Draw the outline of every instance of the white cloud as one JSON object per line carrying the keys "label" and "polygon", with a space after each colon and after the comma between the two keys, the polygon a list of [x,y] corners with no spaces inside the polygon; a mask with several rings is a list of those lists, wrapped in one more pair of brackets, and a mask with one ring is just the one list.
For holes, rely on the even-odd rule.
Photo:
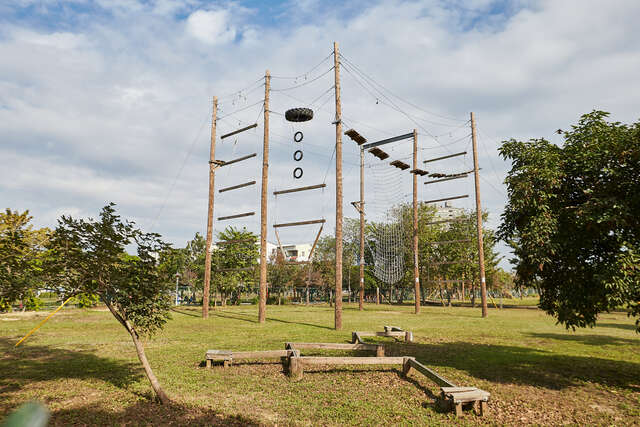
{"label": "white cloud", "polygon": [[190,14],[186,23],[186,30],[189,35],[204,43],[212,45],[226,44],[232,41],[236,38],[236,28],[229,23],[230,13],[226,10],[214,10],[206,11],[201,9]]}
{"label": "white cloud", "polygon": [[[279,26],[260,26],[260,16],[231,3],[224,9],[206,10],[168,0],[149,4],[132,1],[119,2],[112,17],[82,20],[83,26],[46,31],[27,21],[2,22],[0,45],[0,177],[0,200],[14,209],[29,209],[41,225],[55,226],[53,219],[60,210],[95,213],[108,201],[115,201],[124,216],[136,218],[143,227],[153,223],[164,204],[155,229],[179,245],[206,226],[208,140],[211,96],[220,95],[221,117],[254,103],[251,108],[219,121],[218,135],[259,119],[260,128],[218,145],[217,157],[226,159],[257,151],[259,157],[234,169],[221,170],[216,179],[217,188],[259,178],[262,129],[259,116],[263,87],[258,80],[268,68],[274,76],[285,77],[302,74],[329,54],[336,39],[344,56],[388,89],[428,111],[461,119],[456,123],[399,103],[408,113],[428,119],[419,121],[421,159],[442,155],[466,143],[468,111],[476,111],[480,133],[483,206],[491,211],[491,225],[497,225],[505,198],[502,180],[507,168],[495,151],[502,139],[546,136],[556,141],[553,131],[575,122],[579,115],[595,108],[611,111],[614,119],[626,122],[637,120],[640,105],[638,27],[635,22],[640,6],[636,1],[550,1],[520,2],[509,13],[483,16],[495,4],[485,0],[455,6],[434,0],[367,3],[346,13],[339,5],[324,9],[321,2],[309,2],[301,9],[292,2],[278,19]],[[270,222],[325,216],[328,234],[334,225],[332,71],[318,80],[291,91],[273,92],[270,109],[277,112],[315,100],[316,119],[304,126],[304,183],[292,180],[292,126],[275,113],[271,117],[271,158],[270,189],[327,182],[326,191],[297,197],[270,198]],[[372,140],[410,131],[418,125],[389,107],[381,95],[366,93],[354,78],[355,70],[342,66],[342,99],[345,122]],[[349,202],[358,198],[358,155],[355,145],[345,137],[344,156],[345,214],[356,216]],[[258,209],[257,187],[216,196],[216,215]],[[453,183],[449,187],[420,188],[420,198],[469,192],[469,183]],[[298,242],[313,237],[314,230],[286,231],[281,238]],[[272,88],[280,89],[308,82],[303,75],[298,80],[273,78]],[[333,63],[330,57],[313,74],[326,72]],[[438,167],[454,169],[466,166],[456,161]],[[250,88],[239,95],[227,95],[245,86]],[[253,229],[257,215],[245,224]],[[426,134],[438,135],[439,144]],[[49,14],[57,6],[48,4]]]}

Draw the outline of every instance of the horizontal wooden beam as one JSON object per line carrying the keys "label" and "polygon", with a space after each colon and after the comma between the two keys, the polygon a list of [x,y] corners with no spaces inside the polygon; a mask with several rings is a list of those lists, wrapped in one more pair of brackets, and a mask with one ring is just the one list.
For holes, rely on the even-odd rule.
{"label": "horizontal wooden beam", "polygon": [[414,134],[413,132],[405,134],[394,137],[389,138],[375,142],[367,144],[364,145],[363,148],[366,149],[394,142],[399,141],[404,139],[413,138]]}
{"label": "horizontal wooden beam", "polygon": [[467,218],[450,218],[452,219],[439,220],[426,223],[425,225],[432,225],[445,223],[456,222],[462,222],[469,221],[469,219]]}
{"label": "horizontal wooden beam", "polygon": [[413,358],[410,358],[408,364],[414,369],[433,381],[437,384],[442,387],[456,387],[456,385],[450,381],[420,363]]}
{"label": "horizontal wooden beam", "polygon": [[251,181],[249,182],[232,186],[220,189],[219,192],[220,193],[224,192],[241,188],[256,184],[256,181]]}
{"label": "horizontal wooden beam", "polygon": [[217,217],[219,221],[223,220],[227,220],[232,219],[244,217],[251,216],[255,215],[255,212],[249,212],[245,213],[233,215],[221,217]]}
{"label": "horizontal wooden beam", "polygon": [[429,181],[424,182],[425,186],[427,184],[431,184],[448,181],[458,179],[465,178],[468,176],[466,173],[464,174],[452,177],[445,178]]}
{"label": "horizontal wooden beam", "polygon": [[430,159],[423,161],[423,163],[427,163],[450,158],[463,155],[465,155],[468,153],[465,151],[463,152],[461,152],[444,156],[431,159]]}
{"label": "horizontal wooden beam", "polygon": [[222,167],[222,166],[226,166],[245,160],[252,158],[257,156],[257,153],[253,153],[239,158],[228,161],[218,160],[214,160],[213,163],[214,163]]}
{"label": "horizontal wooden beam", "polygon": [[244,239],[239,239],[225,240],[217,242],[216,241],[216,245],[236,244],[237,243],[257,243],[257,238],[248,238]]}
{"label": "horizontal wooden beam", "polygon": [[345,343],[308,343],[292,342],[286,344],[286,348],[295,349],[318,349],[341,350],[367,350],[376,351],[378,346],[379,345],[373,344],[369,344],[357,343],[353,344]]}
{"label": "horizontal wooden beam", "polygon": [[464,261],[453,261],[433,262],[427,263],[425,264],[429,266],[446,265],[465,264],[471,262],[468,260]]}
{"label": "horizontal wooden beam", "polygon": [[240,268],[227,268],[214,270],[217,272],[224,272],[243,271],[248,271],[253,270],[257,267],[244,267]]}
{"label": "horizontal wooden beam", "polygon": [[441,241],[430,242],[427,242],[427,244],[443,244],[456,243],[469,242],[472,240],[470,239],[461,239],[457,240]]}
{"label": "horizontal wooden beam", "polygon": [[224,139],[228,137],[232,136],[250,129],[257,127],[259,125],[256,123],[253,124],[245,127],[223,135],[219,138],[221,139]]}
{"label": "horizontal wooden beam", "polygon": [[284,190],[274,191],[273,194],[276,195],[291,193],[295,192],[304,191],[326,187],[326,184],[322,183],[324,184],[319,184],[315,185],[300,187]]}
{"label": "horizontal wooden beam", "polygon": [[325,357],[303,356],[298,358],[301,363],[306,366],[313,365],[396,365],[404,363],[406,357]]}
{"label": "horizontal wooden beam", "polygon": [[285,227],[298,226],[314,224],[322,223],[322,224],[326,222],[326,220],[324,219],[318,219],[320,220],[316,220],[304,221],[287,223],[275,224],[273,226],[274,228]]}
{"label": "horizontal wooden beam", "polygon": [[421,203],[434,203],[444,201],[460,199],[469,197],[467,196],[469,195],[463,195],[459,196],[456,196],[438,199],[436,199],[424,201]]}

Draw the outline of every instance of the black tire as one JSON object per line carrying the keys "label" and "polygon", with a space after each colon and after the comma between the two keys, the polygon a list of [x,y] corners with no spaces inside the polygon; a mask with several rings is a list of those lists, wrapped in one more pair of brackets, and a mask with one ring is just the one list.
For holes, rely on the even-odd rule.
{"label": "black tire", "polygon": [[303,176],[303,172],[302,168],[298,167],[296,168],[295,168],[293,172],[293,176],[295,179],[299,179]]}
{"label": "black tire", "polygon": [[302,141],[304,136],[302,132],[300,131],[296,131],[294,135],[294,141],[296,142],[300,142]]}
{"label": "black tire", "polygon": [[296,150],[293,155],[293,159],[296,161],[298,161],[302,160],[303,156],[303,152],[300,150]]}
{"label": "black tire", "polygon": [[292,122],[304,122],[313,119],[313,110],[306,108],[293,108],[285,111],[285,120]]}

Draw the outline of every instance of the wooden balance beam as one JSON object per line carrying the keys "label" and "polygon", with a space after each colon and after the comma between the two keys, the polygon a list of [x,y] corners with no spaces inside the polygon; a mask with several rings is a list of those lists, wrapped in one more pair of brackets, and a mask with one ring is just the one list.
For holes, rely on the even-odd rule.
{"label": "wooden balance beam", "polygon": [[287,357],[293,354],[300,354],[295,350],[288,350],[283,350],[248,351],[211,350],[208,350],[205,355],[205,364],[207,368],[211,367],[213,361],[222,361],[224,367],[230,366],[234,360],[271,359],[280,359],[284,357]]}
{"label": "wooden balance beam", "polygon": [[404,366],[409,363],[408,361],[412,357],[329,357],[299,356],[293,355],[288,358],[288,367],[287,371],[289,376],[294,379],[298,380],[302,378],[305,367],[314,366],[359,365],[399,365],[403,366],[403,372],[405,371]]}
{"label": "wooden balance beam", "polygon": [[364,343],[361,337],[372,336],[377,336],[399,338],[404,337],[405,342],[413,342],[413,335],[411,331],[405,331],[399,327],[393,326],[384,326],[384,331],[378,332],[360,331],[356,331],[352,332],[352,343]]}
{"label": "wooden balance beam", "polygon": [[361,351],[374,351],[377,357],[384,357],[384,345],[363,343],[359,342],[355,343],[309,343],[289,342],[284,345],[287,350],[315,349],[338,350]]}

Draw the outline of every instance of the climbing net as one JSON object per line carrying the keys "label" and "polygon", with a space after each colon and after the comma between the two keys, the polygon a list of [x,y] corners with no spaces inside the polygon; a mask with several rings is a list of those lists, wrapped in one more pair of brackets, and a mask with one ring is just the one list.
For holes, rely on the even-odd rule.
{"label": "climbing net", "polygon": [[[366,204],[367,216],[371,223],[369,235],[366,240],[374,246],[369,248],[373,256],[373,273],[378,279],[387,284],[392,285],[400,281],[406,273],[406,250],[407,227],[411,225],[411,220],[407,217],[408,197],[411,190],[408,186],[411,181],[410,174],[377,159],[369,155],[367,159],[369,175],[367,186],[369,189]],[[393,150],[396,155],[397,150]]]}

